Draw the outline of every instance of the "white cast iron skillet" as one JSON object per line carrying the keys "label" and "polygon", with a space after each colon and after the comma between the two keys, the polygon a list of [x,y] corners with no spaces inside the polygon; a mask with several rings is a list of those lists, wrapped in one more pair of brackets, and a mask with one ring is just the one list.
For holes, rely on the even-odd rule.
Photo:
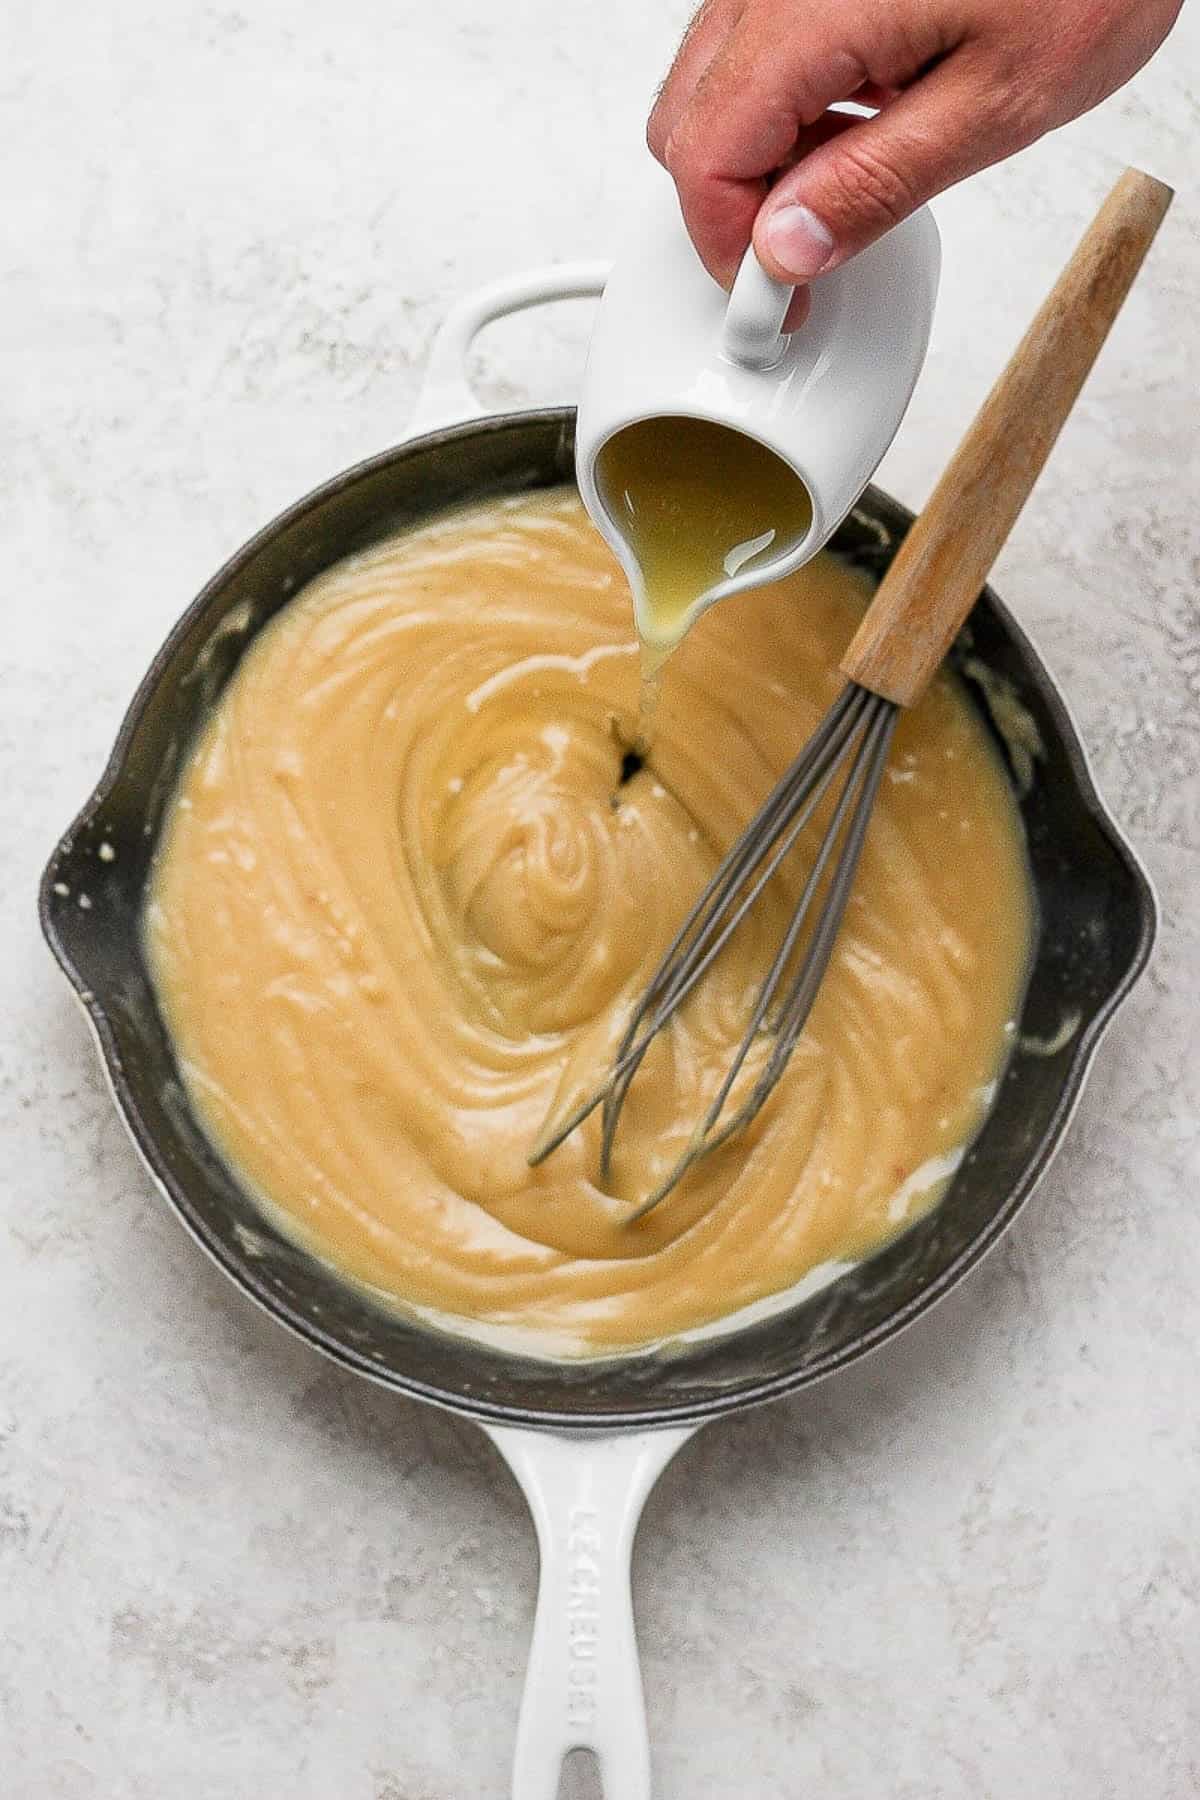
{"label": "white cast iron skillet", "polygon": [[[542,301],[599,293],[606,271],[588,263],[497,284],[454,310],[439,335],[411,433],[396,448],[339,476],[273,522],[223,568],[179,622],[139,688],[99,786],[53,852],[40,889],[43,931],[84,1006],[123,1118],[161,1191],[202,1245],[247,1295],[335,1360],[388,1386],[470,1417],[491,1435],[529,1500],[541,1550],[541,1582],[513,1776],[513,1800],[555,1800],[564,1756],[578,1746],[598,1755],[607,1800],[649,1800],[649,1755],[629,1589],[630,1553],[638,1516],[657,1475],[704,1421],[797,1389],[882,1344],[951,1288],[997,1239],[1034,1186],[1060,1139],[1100,1035],[1145,963],[1154,932],[1154,901],[1140,867],[1097,798],[1080,744],[1052,679],[1024,634],[989,590],[982,595],[956,653],[984,714],[997,691],[1024,721],[1014,766],[1041,916],[1016,1050],[991,1113],[942,1206],[883,1250],[823,1289],[718,1335],[654,1354],[583,1363],[543,1362],[437,1332],[382,1309],[279,1233],[239,1187],[192,1117],[142,959],[139,922],[148,874],[173,782],[192,738],[254,634],[299,587],[332,563],[404,525],[459,503],[572,479],[573,411],[564,407],[482,418],[462,372],[473,335],[490,320]],[[878,576],[911,519],[895,502],[869,488],[834,540],[833,550]]]}

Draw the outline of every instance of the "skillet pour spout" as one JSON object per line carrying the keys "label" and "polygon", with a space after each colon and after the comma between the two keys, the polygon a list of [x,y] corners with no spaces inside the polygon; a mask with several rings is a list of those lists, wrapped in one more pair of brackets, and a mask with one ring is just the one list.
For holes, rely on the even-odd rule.
{"label": "skillet pour spout", "polygon": [[[942,1203],[885,1248],[810,1297],[753,1324],[643,1354],[574,1362],[539,1360],[436,1331],[381,1307],[277,1231],[220,1160],[192,1115],[143,960],[140,921],[147,881],[174,781],[195,733],[256,634],[299,588],[336,561],[448,507],[572,480],[574,415],[569,408],[511,414],[431,432],[345,472],[285,512],[227,562],[175,626],[137,691],[98,786],[52,852],[40,889],[41,926],[84,1008],[123,1117],[155,1181],[189,1230],[239,1287],[278,1320],[342,1364],[403,1392],[497,1424],[565,1427],[576,1433],[692,1423],[808,1385],[883,1343],[949,1291],[997,1240],[1024,1203],[1058,1147],[1102,1033],[1147,962],[1156,924],[1148,878],[1100,800],[1063,698],[1033,645],[990,589],[983,590],[952,657],[998,742],[1018,792],[1036,898],[1039,929],[1015,1047],[989,1115]],[[910,513],[872,487],[833,538],[832,550],[878,579],[912,521]]]}

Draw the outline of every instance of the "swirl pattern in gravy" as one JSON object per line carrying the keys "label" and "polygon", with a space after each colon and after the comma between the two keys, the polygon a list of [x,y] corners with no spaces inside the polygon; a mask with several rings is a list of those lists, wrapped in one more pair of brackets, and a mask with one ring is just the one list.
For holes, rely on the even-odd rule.
{"label": "swirl pattern in gravy", "polygon": [[981,1119],[1019,1003],[1031,923],[1019,816],[981,724],[948,675],[901,724],[835,958],[793,1063],[753,1129],[694,1169],[673,1197],[633,1228],[625,1214],[677,1157],[741,1034],[752,992],[786,924],[806,863],[802,845],[633,1086],[619,1137],[611,1193],[598,1187],[596,1118],[535,1172],[525,1159],[544,1123],[597,1081],[635,999],[700,886],[837,692],[836,662],[865,599],[861,580],[827,556],[779,586],[721,603],[700,622],[666,669],[650,764],[622,787],[617,777],[637,711],[638,659],[625,583],[571,489],[491,502],[403,534],[329,571],[294,599],[251,645],[194,749],[171,808],[144,923],[151,968],[189,1094],[214,1141],[251,1191],[324,1259],[398,1302],[430,1310],[456,1327],[516,1328],[530,1345],[593,1355],[659,1341],[790,1286],[819,1264],[862,1256],[933,1202]]}

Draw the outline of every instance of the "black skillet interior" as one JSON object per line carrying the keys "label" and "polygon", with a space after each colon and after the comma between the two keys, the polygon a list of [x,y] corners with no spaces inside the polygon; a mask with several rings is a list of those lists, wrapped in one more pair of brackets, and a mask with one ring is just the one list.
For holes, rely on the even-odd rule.
{"label": "black skillet interior", "polygon": [[[1049,676],[1024,636],[989,590],[981,597],[955,654],[988,718],[998,692],[1037,748],[1032,779],[1021,799],[1040,912],[1040,934],[1017,1044],[993,1110],[941,1207],[833,1285],[771,1321],[668,1353],[570,1365],[517,1357],[427,1330],[383,1311],[281,1235],[243,1194],[192,1118],[143,964],[138,924],[147,874],[170,791],[191,737],[257,629],[315,573],[402,525],[457,503],[572,479],[572,413],[524,413],[437,433],[351,470],[294,507],[247,545],[206,588],[171,635],[135,697],[101,785],[54,852],[43,879],[40,914],[48,941],[91,1016],[119,1103],[139,1146],[185,1223],[238,1284],[277,1317],[344,1364],[418,1396],[492,1419],[596,1428],[698,1419],[790,1390],[836,1369],[900,1328],[944,1292],[984,1253],[1023,1203],[1061,1135],[1096,1039],[1146,960],[1154,934],[1154,904],[1146,880],[1095,796],[1077,738]],[[904,509],[872,488],[833,543],[840,554],[878,576],[912,519]]]}

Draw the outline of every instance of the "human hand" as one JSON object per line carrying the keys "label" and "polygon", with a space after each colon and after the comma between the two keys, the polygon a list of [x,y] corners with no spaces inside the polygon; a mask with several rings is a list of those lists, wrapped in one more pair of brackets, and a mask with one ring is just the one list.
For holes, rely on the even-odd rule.
{"label": "human hand", "polygon": [[[651,150],[675,179],[685,223],[706,268],[728,288],[751,239],[767,273],[798,285],[840,265],[933,196],[1091,108],[1125,82],[1163,42],[1182,0],[819,0],[706,0],[690,28],[651,115],[647,135]],[[879,109],[870,119],[828,113],[830,105],[852,97]]]}

